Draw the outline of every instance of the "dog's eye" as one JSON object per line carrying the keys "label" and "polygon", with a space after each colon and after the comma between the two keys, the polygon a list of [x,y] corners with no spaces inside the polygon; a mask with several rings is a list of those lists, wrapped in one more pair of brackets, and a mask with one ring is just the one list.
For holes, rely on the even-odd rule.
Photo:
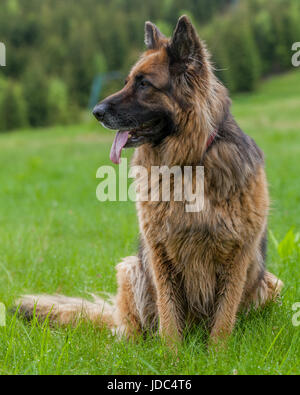
{"label": "dog's eye", "polygon": [[151,85],[147,80],[141,80],[139,85],[142,89],[143,88],[147,87]]}

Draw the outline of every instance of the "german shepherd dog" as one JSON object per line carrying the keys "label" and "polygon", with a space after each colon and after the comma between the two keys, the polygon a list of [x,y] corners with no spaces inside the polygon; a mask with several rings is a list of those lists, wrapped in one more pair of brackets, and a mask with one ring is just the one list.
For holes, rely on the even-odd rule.
{"label": "german shepherd dog", "polygon": [[181,16],[171,39],[167,39],[153,23],[145,22],[145,41],[147,49],[132,69],[122,90],[108,97],[95,107],[93,114],[107,128],[119,130],[113,144],[110,157],[113,162],[119,163],[122,148],[136,147],[132,164],[142,166],[150,172],[152,166],[203,166],[205,174],[204,181],[204,209],[196,213],[185,212],[185,201],[138,201],[137,208],[140,231],[140,249],[138,255],[125,258],[117,267],[118,293],[111,304],[97,298],[92,302],[62,296],[26,295],[18,301],[20,311],[29,317],[35,312],[41,318],[48,316],[59,324],[73,323],[82,317],[92,321],[97,325],[106,325],[115,332],[128,337],[147,331],[159,331],[162,337],[173,344],[181,340],[185,328],[191,323],[206,322],[213,344],[227,337],[233,330],[238,312],[252,306],[259,307],[276,298],[284,284],[265,268],[269,201],[263,154],[252,139],[239,128],[230,111],[230,101],[227,90],[214,75],[209,55],[203,42],[199,38],[195,29],[186,16]]}

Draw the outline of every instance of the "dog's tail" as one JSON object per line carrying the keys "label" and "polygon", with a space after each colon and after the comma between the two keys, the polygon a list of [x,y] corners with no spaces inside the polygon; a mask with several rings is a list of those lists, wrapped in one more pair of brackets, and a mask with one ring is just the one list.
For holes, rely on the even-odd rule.
{"label": "dog's tail", "polygon": [[67,297],[60,295],[25,295],[16,301],[16,308],[19,314],[23,315],[26,319],[31,320],[34,316],[40,320],[44,320],[47,318],[51,321],[63,326],[68,324],[75,325],[81,320],[89,321],[98,326],[106,326],[112,330],[115,326],[115,309],[113,304],[93,295],[94,301],[92,302],[79,298]]}

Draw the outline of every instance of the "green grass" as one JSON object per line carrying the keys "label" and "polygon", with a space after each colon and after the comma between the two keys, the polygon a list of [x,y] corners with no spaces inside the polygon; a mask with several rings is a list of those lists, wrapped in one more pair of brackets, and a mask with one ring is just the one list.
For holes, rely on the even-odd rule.
{"label": "green grass", "polygon": [[[300,71],[265,81],[255,94],[234,97],[233,112],[243,129],[255,139],[265,152],[272,203],[269,225],[271,232],[269,247],[268,268],[285,282],[281,305],[273,305],[263,311],[250,313],[248,317],[240,316],[227,350],[214,354],[207,351],[200,329],[192,331],[179,349],[177,358],[165,347],[158,337],[141,340],[134,344],[126,341],[117,342],[106,330],[101,331],[82,323],[75,329],[49,328],[48,323],[40,324],[35,321],[29,324],[7,313],[7,326],[0,328],[0,373],[5,374],[244,374],[294,374],[300,372],[300,327],[292,326],[292,304],[300,302],[299,275],[300,240],[297,234],[300,230],[300,190],[299,175],[300,153]],[[101,203],[96,200],[95,192],[99,180],[95,178],[97,167],[109,163],[109,151],[112,138],[111,133],[101,130],[95,122],[87,125],[2,134],[0,140],[0,300],[9,308],[17,296],[23,293],[58,293],[86,297],[89,292],[116,292],[115,265],[122,257],[136,253],[138,226],[133,202]]]}

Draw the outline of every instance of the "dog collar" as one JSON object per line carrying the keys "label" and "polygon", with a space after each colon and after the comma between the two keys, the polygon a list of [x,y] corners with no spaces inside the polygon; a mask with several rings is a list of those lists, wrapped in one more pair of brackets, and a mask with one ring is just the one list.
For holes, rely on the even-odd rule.
{"label": "dog collar", "polygon": [[212,144],[216,137],[217,133],[218,132],[213,132],[213,134],[211,134],[207,142],[206,149],[207,151],[208,149]]}

